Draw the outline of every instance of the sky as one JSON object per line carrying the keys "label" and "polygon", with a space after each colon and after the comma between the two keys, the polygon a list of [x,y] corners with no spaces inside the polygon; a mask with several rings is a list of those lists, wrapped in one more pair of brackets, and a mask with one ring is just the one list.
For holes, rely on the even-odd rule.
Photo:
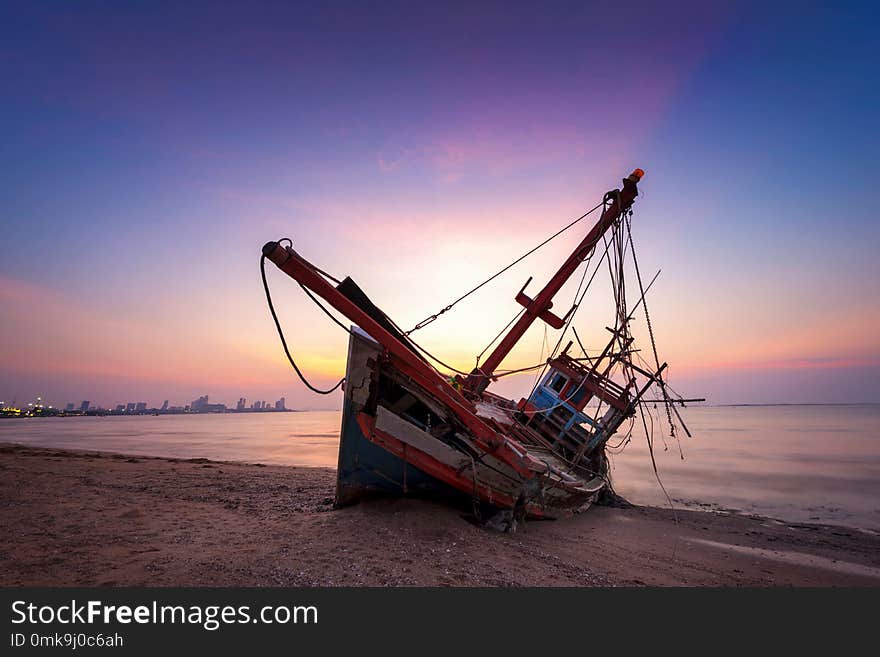
{"label": "sky", "polygon": [[[409,328],[588,209],[636,166],[646,171],[633,218],[633,236],[644,277],[663,269],[647,300],[658,346],[676,391],[721,403],[880,402],[880,231],[874,194],[880,100],[880,29],[870,3],[657,2],[429,3],[4,2],[0,11],[0,400],[65,402],[183,404],[205,393],[214,401],[285,398],[295,408],[339,408],[339,394],[318,398],[303,388],[287,364],[266,307],[257,265],[264,242],[290,236],[299,254],[339,277],[350,275],[398,324]],[[513,297],[528,277],[534,295],[590,227],[578,225],[413,337],[441,358],[463,370],[518,309]],[[284,329],[298,362],[316,385],[328,385],[343,375],[347,336],[304,297],[295,282],[273,269],[268,275]],[[574,323],[588,347],[602,346],[612,311],[609,282],[598,277]],[[537,323],[503,364],[507,369],[540,362],[545,337]],[[506,378],[493,389],[511,396],[528,392],[531,377]],[[641,314],[632,329],[641,347],[650,348]],[[557,310],[570,306],[576,280],[557,296]]]}

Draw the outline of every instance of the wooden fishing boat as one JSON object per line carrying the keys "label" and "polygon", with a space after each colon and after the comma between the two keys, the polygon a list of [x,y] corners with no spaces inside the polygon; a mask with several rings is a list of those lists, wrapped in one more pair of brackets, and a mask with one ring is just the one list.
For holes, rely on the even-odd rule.
{"label": "wooden fishing boat", "polygon": [[[454,303],[405,333],[349,278],[337,280],[312,264],[282,240],[263,246],[263,281],[267,259],[299,283],[305,292],[332,317],[322,300],[351,321],[347,362],[337,476],[336,504],[347,505],[370,493],[381,492],[403,495],[441,493],[471,501],[476,513],[511,530],[524,516],[555,517],[582,510],[604,496],[613,496],[605,447],[610,437],[634,416],[648,389],[657,384],[668,404],[662,363],[648,369],[633,362],[629,326],[632,315],[618,297],[618,313],[606,347],[599,354],[574,353],[572,342],[539,366],[545,369],[531,395],[516,402],[486,390],[492,381],[511,372],[497,369],[536,319],[558,331],[569,327],[579,300],[564,318],[552,313],[553,297],[584,262],[588,268],[601,241],[606,245],[604,256],[620,270],[616,296],[623,297],[622,261],[627,242],[631,210],[643,172],[637,169],[603,197],[599,219],[537,296],[528,298],[524,287],[515,298],[523,309],[486,360],[469,373],[442,373],[433,356],[414,341],[410,334],[440,316]],[[267,298],[287,355],[307,385],[289,352],[266,286]],[[638,305],[644,302],[644,288]]]}

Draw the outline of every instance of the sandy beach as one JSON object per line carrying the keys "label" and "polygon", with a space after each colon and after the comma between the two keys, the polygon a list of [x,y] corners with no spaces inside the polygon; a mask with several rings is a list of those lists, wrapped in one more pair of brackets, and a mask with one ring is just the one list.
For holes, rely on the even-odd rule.
{"label": "sandy beach", "polygon": [[514,534],[498,533],[469,523],[465,511],[436,502],[414,499],[378,499],[343,509],[333,510],[334,474],[333,470],[134,456],[0,445],[0,521],[5,529],[0,544],[0,585],[63,586],[390,586],[429,585],[470,586],[597,586],[618,585],[705,586],[880,586],[880,535],[839,527],[789,523],[728,513],[683,511],[645,507],[626,509],[599,507],[561,521],[531,521]]}

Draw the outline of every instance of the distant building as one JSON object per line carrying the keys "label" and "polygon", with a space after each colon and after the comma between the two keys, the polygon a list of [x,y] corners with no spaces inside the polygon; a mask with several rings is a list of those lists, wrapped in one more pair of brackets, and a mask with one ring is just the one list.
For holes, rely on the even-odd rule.
{"label": "distant building", "polygon": [[240,397],[236,405],[236,410],[240,411],[245,409],[246,401],[245,397]]}
{"label": "distant building", "polygon": [[126,412],[134,412],[135,408],[135,404],[134,402],[130,402],[126,404]]}
{"label": "distant building", "polygon": [[125,405],[123,404],[117,404],[115,408],[115,412],[124,412],[125,410]]}
{"label": "distant building", "polygon": [[138,412],[146,411],[147,406],[145,402],[138,402],[136,405],[135,411]]}
{"label": "distant building", "polygon": [[275,409],[279,411],[281,411],[286,410],[285,401],[285,397],[281,397],[275,404]]}
{"label": "distant building", "polygon": [[89,410],[90,402],[91,401],[85,400],[81,402],[80,409],[81,412],[85,412]]}
{"label": "distant building", "polygon": [[204,395],[191,403],[190,408],[192,412],[201,413],[209,413],[226,412],[226,404],[210,404],[208,401],[208,395]]}
{"label": "distant building", "polygon": [[75,407],[74,404],[75,403],[70,402],[66,404],[65,411],[69,411],[67,412],[73,411]]}
{"label": "distant building", "polygon": [[168,409],[169,404],[169,400],[164,400],[163,405],[162,403],[161,410],[163,411],[167,411]]}

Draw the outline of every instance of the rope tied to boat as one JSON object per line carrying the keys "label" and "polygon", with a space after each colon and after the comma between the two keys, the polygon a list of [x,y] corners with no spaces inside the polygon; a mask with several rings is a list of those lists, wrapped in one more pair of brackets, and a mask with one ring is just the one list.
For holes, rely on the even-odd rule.
{"label": "rope tied to boat", "polygon": [[581,221],[605,204],[604,199],[603,202],[598,204],[525,253],[521,256],[498,271],[455,300],[439,311],[425,318],[408,331],[404,332],[404,335],[408,336],[412,333],[428,325],[450,310],[456,305],[514,266]]}
{"label": "rope tied to boat", "polygon": [[[271,297],[267,279],[265,266],[266,256],[261,254],[260,263],[261,276],[265,294],[270,313],[276,328],[283,347],[284,352],[290,364],[302,382],[307,388],[316,393],[322,395],[329,395],[339,388],[345,381],[344,377],[337,382],[334,386],[326,390],[318,388],[309,382],[300,369],[292,356]],[[332,319],[342,326],[341,323],[326,310],[305,287],[301,285],[311,299]],[[292,245],[290,238],[282,238],[279,243],[286,241]],[[347,327],[343,326],[347,331]]]}

